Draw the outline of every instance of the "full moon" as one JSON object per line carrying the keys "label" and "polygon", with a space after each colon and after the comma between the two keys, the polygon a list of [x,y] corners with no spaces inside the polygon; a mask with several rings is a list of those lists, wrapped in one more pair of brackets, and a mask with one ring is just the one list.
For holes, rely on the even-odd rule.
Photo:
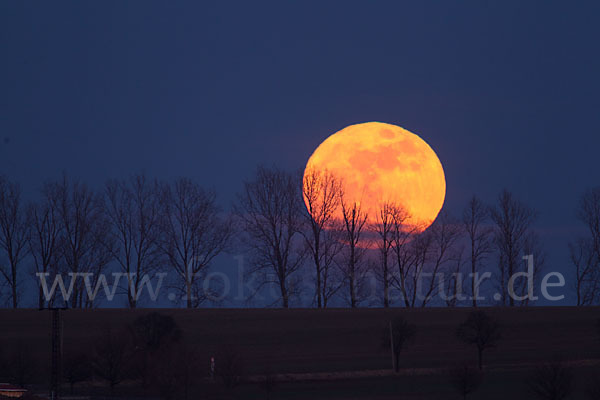
{"label": "full moon", "polygon": [[[420,231],[424,230],[432,224],[444,204],[446,185],[444,171],[440,161],[430,146],[418,136],[398,126],[377,122],[369,122],[349,126],[333,134],[320,144],[308,160],[304,174],[310,171],[326,171],[341,181],[345,201],[349,203],[356,202],[367,215],[367,223],[376,223],[379,210],[384,203],[391,203],[401,207],[407,212],[409,217],[405,224],[413,227]],[[341,210],[337,209],[335,218],[342,218]]]}

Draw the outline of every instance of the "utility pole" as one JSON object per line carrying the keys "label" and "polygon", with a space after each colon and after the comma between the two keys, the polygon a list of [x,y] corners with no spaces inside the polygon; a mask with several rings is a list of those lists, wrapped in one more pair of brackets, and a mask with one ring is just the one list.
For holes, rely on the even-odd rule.
{"label": "utility pole", "polygon": [[62,349],[63,345],[62,332],[62,325],[61,310],[65,310],[67,307],[50,307],[39,309],[42,310],[46,310],[51,311],[51,375],[49,399],[52,400],[60,400],[60,392],[62,380]]}

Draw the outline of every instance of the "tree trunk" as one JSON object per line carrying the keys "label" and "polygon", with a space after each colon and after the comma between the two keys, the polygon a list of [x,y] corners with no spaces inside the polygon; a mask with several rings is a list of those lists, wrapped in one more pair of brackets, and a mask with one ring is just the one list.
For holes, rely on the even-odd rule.
{"label": "tree trunk", "polygon": [[191,283],[189,279],[186,279],[186,307],[189,309],[193,308],[192,299],[193,295],[192,294],[192,281]]}
{"label": "tree trunk", "polygon": [[[136,282],[132,282],[128,280],[128,285],[127,292],[129,307],[131,309],[135,309],[137,305],[137,301],[135,297],[138,295]],[[133,291],[132,289],[132,285],[134,286]]]}
{"label": "tree trunk", "polygon": [[471,257],[471,261],[472,283],[472,293],[473,297],[472,299],[473,303],[473,307],[476,308],[477,307],[477,303],[476,282],[476,277],[475,273],[476,269],[476,262],[474,250],[475,243],[472,240],[471,248],[472,252]]}
{"label": "tree trunk", "polygon": [[13,308],[18,308],[17,291],[17,272],[16,267],[17,266],[12,263],[11,262],[12,281],[11,285],[12,293],[12,300]]}
{"label": "tree trunk", "polygon": [[357,304],[357,302],[355,294],[355,285],[354,278],[353,274],[351,274],[349,282],[350,292],[351,304],[351,308],[356,308]]}
{"label": "tree trunk", "polygon": [[38,308],[40,309],[44,308],[45,302],[43,294],[43,290],[41,284],[40,285],[38,292]]}
{"label": "tree trunk", "polygon": [[317,277],[316,281],[317,299],[317,306],[318,308],[322,308],[322,303],[321,282],[321,269],[319,264],[317,252],[315,256],[316,273]]}
{"label": "tree trunk", "polygon": [[351,301],[351,308],[356,308],[357,304],[355,289],[355,270],[356,266],[355,261],[355,246],[353,242],[350,245],[350,268],[349,281]]}
{"label": "tree trunk", "polygon": [[[513,307],[515,305],[514,300],[514,296],[511,295],[510,291],[507,291],[507,292],[509,296],[509,306]],[[513,270],[511,266],[508,276],[509,280],[513,275],[512,270]],[[514,288],[514,285],[513,286]]]}
{"label": "tree trunk", "polygon": [[130,309],[134,309],[137,308],[137,302],[133,296],[130,296],[129,301],[129,307]]}
{"label": "tree trunk", "polygon": [[282,298],[282,307],[285,308],[289,308],[289,301],[287,289],[285,285],[285,281],[283,280],[282,279],[280,283],[280,287]]}
{"label": "tree trunk", "polygon": [[[510,246],[508,254],[509,254],[508,271],[508,275],[507,277],[509,281],[512,276],[513,276],[514,270],[513,260],[512,255],[513,255],[512,246]],[[509,306],[513,307],[514,305],[514,299],[507,287],[507,291],[509,298]]]}
{"label": "tree trunk", "polygon": [[283,296],[283,308],[289,308],[289,302],[288,298],[287,293]]}
{"label": "tree trunk", "polygon": [[[72,306],[72,308],[77,308],[77,304],[78,290],[74,285],[73,289],[71,302]],[[68,301],[68,299],[65,299],[65,301]],[[74,279],[75,277],[71,278]]]}
{"label": "tree trunk", "polygon": [[390,303],[389,302],[389,290],[388,267],[387,256],[388,255],[384,256],[383,264],[383,273],[384,295],[384,308],[389,308]]}

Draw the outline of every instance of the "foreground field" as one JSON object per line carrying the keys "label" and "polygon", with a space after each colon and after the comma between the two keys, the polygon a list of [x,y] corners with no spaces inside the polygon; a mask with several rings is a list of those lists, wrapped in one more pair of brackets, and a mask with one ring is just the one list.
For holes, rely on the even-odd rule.
{"label": "foreground field", "polygon": [[[189,343],[198,348],[201,360],[206,360],[206,371],[198,371],[198,378],[206,376],[210,357],[224,347],[232,349],[244,360],[244,373],[249,377],[269,370],[286,381],[277,384],[276,398],[382,398],[440,398],[449,390],[445,370],[464,362],[476,363],[476,351],[455,339],[455,327],[466,317],[470,309],[431,309],[415,310],[395,309],[339,309],[321,310],[297,309],[289,310],[267,309],[208,309],[196,310],[164,309],[159,311],[174,317]],[[532,398],[525,394],[521,397],[523,376],[536,365],[558,358],[572,363],[582,378],[593,374],[600,355],[600,340],[595,326],[600,314],[599,308],[534,308],[491,308],[487,310],[502,324],[503,338],[497,348],[491,350],[484,356],[489,378],[474,398],[504,398],[501,394],[513,391],[512,398]],[[43,370],[48,368],[50,317],[48,312],[33,310],[0,310],[0,343],[4,348],[24,342],[36,355]],[[64,312],[64,348],[90,348],[100,333],[108,327],[119,329],[150,310],[121,310],[103,309],[93,311],[69,310]],[[390,355],[382,346],[382,334],[387,322],[397,315],[402,315],[417,326],[417,337],[404,351],[401,362],[402,373],[398,376],[388,373],[391,363]],[[238,386],[232,394],[208,388],[214,398],[265,398],[254,384]]]}

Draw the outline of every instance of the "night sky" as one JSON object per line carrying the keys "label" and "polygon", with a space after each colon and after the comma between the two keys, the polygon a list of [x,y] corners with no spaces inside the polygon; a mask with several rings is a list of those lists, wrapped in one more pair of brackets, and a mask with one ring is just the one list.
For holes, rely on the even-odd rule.
{"label": "night sky", "polygon": [[45,180],[56,178],[64,171],[99,188],[107,178],[124,177],[140,172],[161,178],[186,176],[215,189],[224,208],[228,208],[245,178],[249,178],[258,163],[300,169],[313,151],[327,136],[350,124],[371,121],[394,123],[420,135],[436,151],[444,167],[447,181],[446,209],[457,214],[473,193],[491,203],[504,187],[540,212],[538,227],[548,251],[548,269],[567,270],[567,242],[582,229],[573,212],[579,196],[586,188],[600,184],[597,160],[600,119],[600,54],[598,50],[600,3],[544,1],[333,2],[167,2],[163,1],[37,2],[0,2],[0,172],[20,182],[26,194],[31,197]]}

